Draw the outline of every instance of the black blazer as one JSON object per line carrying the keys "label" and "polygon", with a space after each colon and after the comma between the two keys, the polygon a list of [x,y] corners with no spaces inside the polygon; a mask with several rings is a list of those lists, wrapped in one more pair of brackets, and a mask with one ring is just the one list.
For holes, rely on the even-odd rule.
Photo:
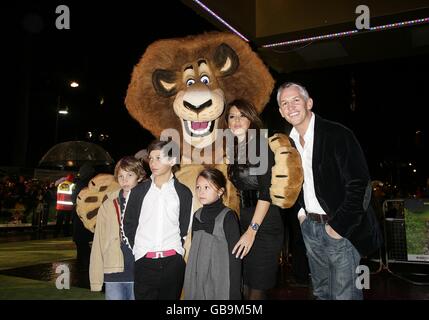
{"label": "black blazer", "polygon": [[[317,199],[323,209],[329,216],[329,225],[339,234],[349,240],[364,257],[380,247],[381,241],[381,234],[375,214],[370,205],[371,192],[372,190],[369,172],[363,152],[357,140],[352,131],[340,124],[326,120],[315,114],[314,139],[312,165],[315,191]],[[305,208],[302,192],[299,198],[300,205]]]}
{"label": "black blazer", "polygon": [[[128,199],[124,216],[123,226],[125,235],[131,248],[133,248],[137,229],[139,223],[139,219],[144,198],[149,190],[152,182],[152,180],[148,179],[133,188]],[[182,246],[184,242],[183,237],[187,236],[192,210],[192,193],[189,188],[182,184],[174,176],[174,186],[178,195],[180,204],[179,222],[180,230],[180,235],[182,239]]]}

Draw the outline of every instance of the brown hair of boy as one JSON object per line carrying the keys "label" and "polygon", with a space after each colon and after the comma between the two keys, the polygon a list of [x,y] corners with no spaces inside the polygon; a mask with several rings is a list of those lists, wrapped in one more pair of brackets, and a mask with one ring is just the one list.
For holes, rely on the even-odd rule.
{"label": "brown hair of boy", "polygon": [[128,172],[132,172],[136,174],[138,178],[139,181],[146,178],[146,171],[144,170],[142,162],[136,158],[132,156],[125,156],[119,160],[115,167],[114,174],[115,179],[118,180],[119,169],[120,170],[121,169]]}

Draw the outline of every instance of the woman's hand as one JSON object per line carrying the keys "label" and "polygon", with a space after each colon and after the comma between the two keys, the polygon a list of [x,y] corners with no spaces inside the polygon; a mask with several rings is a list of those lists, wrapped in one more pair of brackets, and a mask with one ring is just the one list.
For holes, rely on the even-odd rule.
{"label": "woman's hand", "polygon": [[232,253],[232,254],[236,254],[236,258],[238,258],[243,259],[249,252],[253,245],[256,236],[256,232],[254,230],[248,229],[241,237],[240,239],[234,247]]}

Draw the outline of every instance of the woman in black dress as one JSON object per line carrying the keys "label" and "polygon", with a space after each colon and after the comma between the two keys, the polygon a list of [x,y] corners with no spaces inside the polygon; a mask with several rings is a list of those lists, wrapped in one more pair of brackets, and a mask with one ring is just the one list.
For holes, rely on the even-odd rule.
{"label": "woman in black dress", "polygon": [[[229,158],[228,174],[229,178],[239,192],[240,198],[240,225],[242,236],[233,249],[233,254],[243,259],[244,299],[265,299],[266,290],[275,287],[276,281],[279,257],[283,242],[283,225],[279,208],[271,204],[269,189],[271,185],[271,169],[274,164],[274,155],[267,143],[260,144],[261,139],[267,139],[266,135],[260,134],[262,123],[253,105],[245,100],[236,100],[228,104],[225,113],[225,125],[237,139],[234,148],[234,156]],[[256,152],[257,157],[268,159],[268,165],[265,170],[256,170],[260,163],[252,164],[251,157]]]}

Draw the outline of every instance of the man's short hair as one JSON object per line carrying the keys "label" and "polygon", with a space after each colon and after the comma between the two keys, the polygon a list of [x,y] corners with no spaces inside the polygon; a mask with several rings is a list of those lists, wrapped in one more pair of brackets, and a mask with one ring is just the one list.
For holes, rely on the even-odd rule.
{"label": "man's short hair", "polygon": [[281,104],[280,99],[281,94],[284,89],[289,88],[294,86],[297,87],[300,92],[301,95],[304,99],[306,101],[310,98],[309,94],[306,88],[303,86],[297,83],[291,82],[286,82],[279,87],[277,91],[277,102],[279,106],[279,108]]}

